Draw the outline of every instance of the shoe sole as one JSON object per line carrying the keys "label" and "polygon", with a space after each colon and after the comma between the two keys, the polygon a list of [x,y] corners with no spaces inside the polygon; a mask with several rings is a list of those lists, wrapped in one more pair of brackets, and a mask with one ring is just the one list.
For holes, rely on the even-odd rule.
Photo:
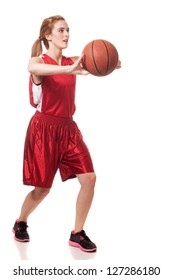
{"label": "shoe sole", "polygon": [[79,248],[81,250],[85,252],[96,252],[96,248],[90,249],[86,249],[84,248],[79,244],[70,240],[69,241],[69,245],[73,247]]}
{"label": "shoe sole", "polygon": [[[21,239],[23,240],[19,239],[14,235],[14,239],[19,242],[29,242],[31,240],[29,239]],[[12,228],[12,232],[15,234],[14,228],[13,230]]]}

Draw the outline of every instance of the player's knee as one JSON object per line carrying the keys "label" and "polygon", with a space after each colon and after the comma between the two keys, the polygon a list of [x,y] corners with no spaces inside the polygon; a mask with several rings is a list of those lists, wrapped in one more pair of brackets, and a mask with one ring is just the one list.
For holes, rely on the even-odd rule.
{"label": "player's knee", "polygon": [[96,180],[96,174],[94,173],[89,173],[86,175],[86,179],[84,185],[88,188],[86,189],[91,189],[89,190],[94,191]]}
{"label": "player's knee", "polygon": [[93,187],[95,187],[96,179],[96,174],[94,173],[93,172],[90,178],[90,182]]}
{"label": "player's knee", "polygon": [[33,191],[33,198],[37,200],[41,200],[45,198],[49,193],[50,192],[50,188],[45,188],[35,187],[35,189]]}
{"label": "player's knee", "polygon": [[93,195],[94,194],[96,179],[96,175],[97,174],[93,173],[90,178],[89,189],[90,189],[90,193]]}

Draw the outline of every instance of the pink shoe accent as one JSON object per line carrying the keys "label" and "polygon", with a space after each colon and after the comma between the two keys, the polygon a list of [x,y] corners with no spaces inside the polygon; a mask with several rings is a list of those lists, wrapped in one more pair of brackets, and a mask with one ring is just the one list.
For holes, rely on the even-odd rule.
{"label": "pink shoe accent", "polygon": [[[29,242],[31,240],[29,239],[25,239],[21,240],[17,238],[14,236],[14,239],[19,242]],[[14,228],[13,230],[12,228],[12,232],[15,234]]]}
{"label": "pink shoe accent", "polygon": [[76,247],[80,249],[85,252],[91,252],[96,251],[96,248],[90,249],[85,249],[79,244],[70,240],[69,241],[69,245],[73,247]]}
{"label": "pink shoe accent", "polygon": [[15,240],[19,242],[29,242],[31,240],[29,239],[25,239],[21,240],[15,237],[14,238]]}

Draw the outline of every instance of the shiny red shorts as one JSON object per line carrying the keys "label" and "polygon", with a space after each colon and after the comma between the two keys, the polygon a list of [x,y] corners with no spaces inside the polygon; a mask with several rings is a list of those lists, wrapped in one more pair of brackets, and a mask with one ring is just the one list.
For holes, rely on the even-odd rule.
{"label": "shiny red shorts", "polygon": [[82,135],[77,125],[72,118],[59,118],[43,114],[38,111],[36,111],[30,122],[27,130],[24,148],[23,177],[23,183],[26,185],[30,185],[38,187],[51,188],[57,170],[59,169],[62,181],[76,177],[76,175],[90,172],[94,172],[92,160],[88,149],[85,143],[84,143]]}

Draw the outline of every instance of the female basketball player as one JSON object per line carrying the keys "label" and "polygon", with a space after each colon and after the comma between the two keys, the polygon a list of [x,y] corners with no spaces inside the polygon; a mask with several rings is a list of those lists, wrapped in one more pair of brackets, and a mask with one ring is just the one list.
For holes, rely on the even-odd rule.
{"label": "female basketball player", "polygon": [[[96,246],[87,236],[83,229],[93,198],[96,178],[91,157],[88,149],[83,140],[81,133],[73,119],[73,115],[75,111],[75,93],[76,75],[86,75],[89,73],[83,69],[81,63],[82,56],[78,57],[65,57],[62,53],[63,49],[67,48],[69,39],[69,28],[67,23],[62,16],[52,16],[44,20],[41,25],[39,37],[32,46],[32,52],[28,67],[30,74],[30,84],[29,88],[31,105],[35,106],[37,109],[30,121],[26,135],[24,148],[23,181],[24,184],[34,186],[34,188],[26,197],[23,203],[20,214],[13,227],[14,236],[17,241],[26,242],[30,241],[27,229],[27,220],[29,216],[43,200],[50,191],[56,172],[59,170],[63,182],[71,178],[77,177],[81,186],[79,192],[76,203],[76,214],[74,228],[70,234],[69,245],[77,247],[86,252],[96,252]],[[42,42],[47,51],[43,55]],[[117,67],[120,68],[120,61]]]}

